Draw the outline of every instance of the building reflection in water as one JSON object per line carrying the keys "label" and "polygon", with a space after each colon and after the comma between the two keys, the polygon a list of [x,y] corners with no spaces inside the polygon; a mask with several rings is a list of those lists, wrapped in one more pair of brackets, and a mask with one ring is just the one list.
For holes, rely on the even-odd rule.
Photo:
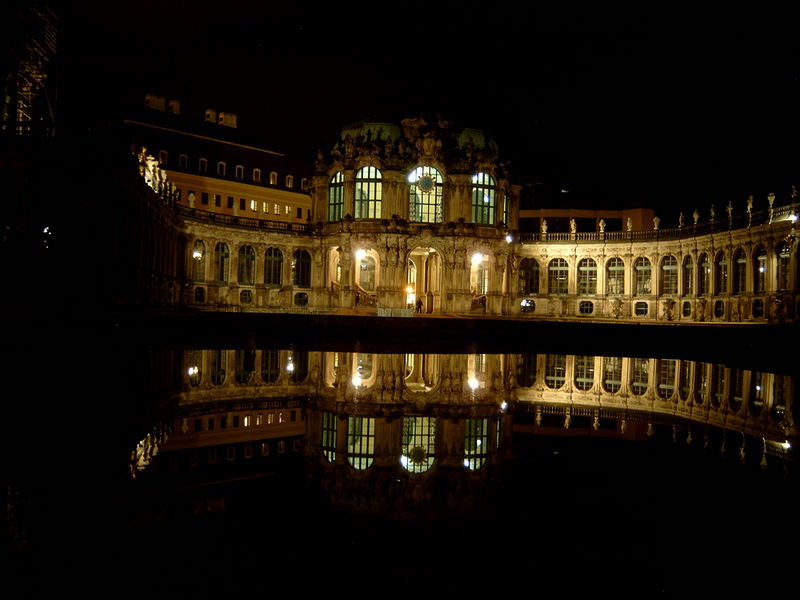
{"label": "building reflection in water", "polygon": [[[191,480],[224,477],[224,470],[251,474],[291,463],[324,491],[332,506],[358,512],[399,517],[418,511],[472,510],[484,505],[486,481],[496,481],[507,464],[525,453],[529,438],[540,436],[624,440],[633,444],[657,437],[761,468],[790,469],[797,434],[798,387],[792,375],[747,370],[711,363],[664,358],[551,354],[399,354],[281,349],[214,349],[181,350],[182,388],[168,400],[168,417],[143,439],[132,453],[131,472],[134,478],[166,481],[180,473]],[[455,486],[442,488],[440,478]]]}

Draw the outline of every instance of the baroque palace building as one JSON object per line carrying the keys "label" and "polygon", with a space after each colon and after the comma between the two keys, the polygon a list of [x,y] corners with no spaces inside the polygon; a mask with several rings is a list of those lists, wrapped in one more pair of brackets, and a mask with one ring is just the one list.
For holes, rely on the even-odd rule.
{"label": "baroque palace building", "polygon": [[[519,231],[521,185],[513,183],[495,141],[480,130],[459,127],[436,116],[423,115],[396,122],[361,122],[343,128],[339,141],[327,152],[319,150],[312,174],[282,155],[240,142],[221,141],[230,129],[217,115],[206,113],[214,133],[197,134],[157,124],[129,121],[137,132],[135,149],[144,178],[172,202],[182,222],[177,245],[182,250],[180,292],[165,302],[206,310],[324,312],[357,311],[386,316],[408,316],[417,313],[627,321],[712,322],[781,322],[798,318],[797,198],[794,192],[749,200],[744,210],[734,210],[730,201],[723,211],[680,215],[677,227],[660,228],[660,218],[650,210],[592,212],[591,218],[569,218],[569,232],[549,229],[546,209],[536,210],[537,231]],[[157,116],[171,116],[163,105]],[[590,222],[589,232],[578,228]]]}

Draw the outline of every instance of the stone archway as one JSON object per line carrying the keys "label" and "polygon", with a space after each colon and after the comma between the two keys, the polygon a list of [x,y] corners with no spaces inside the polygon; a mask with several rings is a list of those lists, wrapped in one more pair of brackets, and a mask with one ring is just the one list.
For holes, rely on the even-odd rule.
{"label": "stone archway", "polygon": [[415,306],[422,314],[429,314],[440,313],[442,309],[442,288],[443,266],[441,254],[435,248],[418,246],[409,251],[407,259],[406,276],[407,285],[406,292],[408,298],[413,294]]}

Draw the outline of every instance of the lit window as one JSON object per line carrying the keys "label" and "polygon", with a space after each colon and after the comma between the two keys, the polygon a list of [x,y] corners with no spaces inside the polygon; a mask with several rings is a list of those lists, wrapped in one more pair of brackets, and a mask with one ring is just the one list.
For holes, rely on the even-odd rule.
{"label": "lit window", "polygon": [[644,257],[638,257],[634,263],[634,272],[635,294],[638,295],[647,295],[651,293],[651,268],[650,261]]}
{"label": "lit window", "polygon": [[382,176],[380,171],[372,165],[359,169],[355,176],[355,185],[354,218],[374,219],[381,218],[382,188]]}
{"label": "lit window", "polygon": [[287,175],[285,181],[285,186],[290,189],[294,186],[293,185],[294,180],[292,175]]}
{"label": "lit window", "polygon": [[574,381],[576,389],[583,391],[587,391],[591,389],[594,383],[595,363],[595,356],[588,356],[578,355],[574,357]]}
{"label": "lit window", "polygon": [[251,211],[256,212],[258,211],[257,201],[255,200],[251,200],[250,203],[250,207]]}
{"label": "lit window", "polygon": [[464,466],[470,470],[478,470],[485,464],[488,458],[488,430],[489,422],[487,418],[471,418],[465,420],[465,433],[464,458],[463,462]]}
{"label": "lit window", "polygon": [[495,210],[496,182],[493,177],[486,173],[477,173],[472,176],[472,222],[479,224],[490,225],[494,224]]}
{"label": "lit window", "polygon": [[338,420],[333,412],[322,412],[321,449],[324,457],[331,463],[335,462],[336,452],[337,428]]}
{"label": "lit window", "polygon": [[443,214],[442,200],[443,188],[443,179],[441,173],[433,167],[427,166],[420,166],[413,170],[408,177],[410,188],[409,220],[413,222],[441,223]]}
{"label": "lit window", "polygon": [[276,203],[275,203],[273,207],[273,213],[276,215],[280,215],[280,205]]}
{"label": "lit window", "polygon": [[597,266],[595,261],[590,258],[583,258],[578,264],[578,293],[582,295],[592,295],[596,294],[597,280]]}
{"label": "lit window", "polygon": [[436,417],[405,417],[403,420],[401,454],[400,460],[403,467],[411,473],[421,473],[431,469],[435,459],[435,441]]}
{"label": "lit window", "polygon": [[341,171],[334,174],[329,183],[328,194],[328,222],[335,222],[341,220],[343,215],[344,197],[344,177]]}
{"label": "lit window", "polygon": [[545,382],[548,388],[553,389],[559,389],[564,385],[566,378],[566,355],[562,354],[547,354],[545,366]]}
{"label": "lit window", "polygon": [[277,185],[278,174],[275,172],[271,172],[270,175],[269,181],[270,185]]}
{"label": "lit window", "polygon": [[226,164],[223,162],[218,162],[217,165],[217,176],[221,177],[225,177],[226,173]]}
{"label": "lit window", "polygon": [[678,264],[677,259],[673,256],[669,255],[664,257],[661,262],[661,294],[670,295],[676,295],[678,290]]}
{"label": "lit window", "polygon": [[241,165],[236,165],[235,170],[235,178],[238,180],[243,180],[244,178],[244,167]]}
{"label": "lit window", "polygon": [[569,269],[567,261],[562,258],[556,258],[551,260],[548,266],[548,293],[551,295],[566,295],[568,291],[568,273]]}
{"label": "lit window", "polygon": [[607,264],[607,288],[606,293],[609,295],[624,295],[624,290],[625,271],[624,262],[619,258],[611,258]]}
{"label": "lit window", "polygon": [[253,182],[256,183],[260,183],[261,181],[261,170],[257,168],[253,169]]}
{"label": "lit window", "polygon": [[374,457],[375,435],[375,419],[367,417],[348,417],[347,444],[347,457],[348,463],[356,469],[362,470],[367,468],[372,465]]}
{"label": "lit window", "polygon": [[525,258],[520,263],[518,271],[519,286],[518,291],[520,295],[531,295],[539,293],[539,264],[534,258]]}

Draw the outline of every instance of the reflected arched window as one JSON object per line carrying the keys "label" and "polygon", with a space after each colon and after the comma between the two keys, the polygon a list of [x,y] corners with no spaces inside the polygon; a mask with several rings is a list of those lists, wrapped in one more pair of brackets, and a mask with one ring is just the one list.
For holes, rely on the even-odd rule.
{"label": "reflected arched window", "polygon": [[294,383],[303,383],[308,376],[308,351],[290,351],[287,356],[287,364],[286,369],[289,375],[290,380]]}
{"label": "reflected arched window", "polygon": [[472,176],[472,222],[478,224],[490,225],[494,224],[496,185],[494,178],[487,173],[477,173]]}
{"label": "reflected arched window", "polygon": [[335,222],[341,220],[343,216],[344,200],[344,176],[341,171],[334,174],[329,183],[328,196],[328,222]]}
{"label": "reflected arched window", "polygon": [[241,247],[239,252],[238,269],[238,281],[240,284],[253,285],[255,278],[255,251],[252,246],[247,245]]}
{"label": "reflected arched window", "polygon": [[357,262],[358,274],[358,285],[366,291],[371,292],[375,290],[376,282],[376,261],[370,254],[366,254]]}
{"label": "reflected arched window", "polygon": [[733,265],[733,294],[739,294],[744,293],[746,289],[747,269],[747,259],[742,248],[737,248],[733,255],[732,263]]}
{"label": "reflected arched window", "polygon": [[678,292],[678,264],[677,259],[673,256],[669,255],[662,258],[661,265],[661,294],[668,295],[676,295]]}
{"label": "reflected arched window", "polygon": [[692,361],[682,360],[679,367],[679,379],[678,384],[679,396],[681,400],[685,401],[689,399],[691,391],[691,377]]}
{"label": "reflected arched window", "polygon": [[377,219],[381,218],[382,187],[382,176],[380,171],[373,166],[366,166],[358,170],[355,176],[354,218],[361,219]]}
{"label": "reflected arched window", "polygon": [[710,387],[710,394],[711,402],[715,408],[719,407],[724,399],[726,378],[726,369],[723,365],[717,364],[712,364],[711,369],[711,375],[709,383]]}
{"label": "reflected arched window", "polygon": [[556,258],[551,260],[548,266],[548,293],[551,295],[566,295],[568,291],[568,277],[569,269],[567,261],[562,258]]}
{"label": "reflected arched window", "polygon": [[574,359],[574,381],[576,389],[583,391],[587,391],[591,389],[594,383],[595,363],[595,356],[576,355]]}
{"label": "reflected arched window", "polygon": [[579,261],[578,266],[578,294],[585,295],[592,295],[596,294],[597,284],[597,266],[595,261],[590,258],[584,258]]}
{"label": "reflected arched window", "polygon": [[192,251],[192,276],[195,281],[205,281],[206,263],[206,251],[204,242],[201,240],[197,240],[194,245]]}
{"label": "reflected arched window", "polygon": [[790,289],[790,262],[791,256],[789,244],[784,241],[779,244],[776,249],[776,290],[783,291]]}
{"label": "reflected arched window", "polygon": [[754,371],[751,374],[750,382],[751,382],[748,406],[750,414],[754,417],[760,416],[764,406],[767,392],[767,377],[765,373]]}
{"label": "reflected arched window", "polygon": [[632,359],[631,374],[631,393],[638,396],[643,394],[647,391],[648,383],[648,377],[649,359],[636,357]]}
{"label": "reflected arched window", "polygon": [[765,247],[760,245],[755,250],[753,254],[753,291],[756,293],[761,293],[765,292],[766,288],[767,258],[767,253]]}
{"label": "reflected arched window", "polygon": [[372,465],[374,458],[375,432],[375,419],[371,417],[348,417],[347,444],[347,459],[349,464],[354,468],[360,470],[367,469]]}
{"label": "reflected arched window", "polygon": [[442,197],[443,193],[443,179],[441,173],[432,166],[420,166],[410,172],[408,178],[410,186],[409,220],[413,222],[441,223],[443,215]]}
{"label": "reflected arched window", "polygon": [[518,355],[516,364],[515,377],[518,387],[532,387],[536,379],[537,359],[537,355],[535,354],[526,353]]}
{"label": "reflected arched window", "polygon": [[603,389],[609,393],[615,393],[620,390],[622,383],[622,357],[603,357]]}
{"label": "reflected arched window", "polygon": [[214,385],[220,385],[225,382],[227,369],[227,351],[223,349],[215,349],[211,351],[211,363],[210,370],[211,380]]}
{"label": "reflected arched window", "polygon": [[619,258],[614,257],[610,259],[607,263],[606,269],[607,285],[606,293],[609,295],[624,295],[625,269],[624,262]]}
{"label": "reflected arched window", "polygon": [[534,258],[525,258],[520,263],[518,271],[519,285],[519,295],[531,295],[539,293],[539,264]]}
{"label": "reflected arched window", "polygon": [[337,426],[338,420],[333,412],[324,411],[321,415],[321,449],[324,456],[330,463],[334,463],[336,456],[337,434]]}
{"label": "reflected arched window", "polygon": [[470,418],[465,420],[465,448],[463,464],[467,468],[471,470],[478,470],[486,463],[488,456],[488,428],[489,422],[487,418]]}
{"label": "reflected arched window", "polygon": [[311,281],[311,257],[308,251],[304,249],[300,249],[294,252],[292,264],[293,272],[293,286],[303,288],[309,288]]}
{"label": "reflected arched window", "polygon": [[658,361],[658,393],[661,398],[668,399],[673,395],[675,388],[675,380],[677,361],[673,359],[662,359]]}
{"label": "reflected arched window", "polygon": [[564,385],[566,377],[566,355],[562,354],[547,354],[545,368],[545,382],[548,388],[553,389],[559,389]]}
{"label": "reflected arched window", "polygon": [[649,295],[651,292],[651,262],[645,257],[638,257],[635,261],[633,266],[634,272],[634,295]]}
{"label": "reflected arched window", "polygon": [[284,258],[281,250],[274,247],[270,247],[265,252],[265,268],[264,283],[268,286],[282,286],[282,270]]}
{"label": "reflected arched window", "polygon": [[708,295],[710,290],[710,279],[711,267],[708,256],[706,253],[700,255],[698,269],[698,295]]}
{"label": "reflected arched window", "polygon": [[252,380],[254,369],[255,371],[254,356],[254,352],[242,349],[237,349],[235,352],[235,376],[236,382],[241,384],[248,383]]}
{"label": "reflected arched window", "polygon": [[694,290],[694,263],[691,256],[687,256],[684,260],[683,265],[683,289],[682,293],[687,296],[692,295]]}
{"label": "reflected arched window", "polygon": [[742,405],[744,400],[744,371],[741,369],[733,369],[732,367],[730,374],[731,386],[730,401],[730,407],[733,412],[738,412]]}
{"label": "reflected arched window", "polygon": [[274,383],[278,380],[281,371],[280,354],[281,354],[279,350],[262,350],[261,357],[261,378],[264,383]]}
{"label": "reflected arched window", "polygon": [[715,263],[715,269],[714,273],[715,277],[714,282],[715,286],[714,293],[718,295],[721,294],[726,294],[728,290],[728,262],[727,257],[724,251],[720,251],[716,256]]}
{"label": "reflected arched window", "polygon": [[215,248],[215,280],[221,282],[228,282],[230,257],[228,245],[220,241]]}
{"label": "reflected arched window", "polygon": [[435,441],[436,417],[403,417],[401,456],[400,461],[403,467],[412,473],[421,473],[430,469],[435,459]]}
{"label": "reflected arched window", "polygon": [[188,350],[187,361],[187,374],[190,384],[194,387],[198,386],[202,381],[203,367],[203,350]]}

